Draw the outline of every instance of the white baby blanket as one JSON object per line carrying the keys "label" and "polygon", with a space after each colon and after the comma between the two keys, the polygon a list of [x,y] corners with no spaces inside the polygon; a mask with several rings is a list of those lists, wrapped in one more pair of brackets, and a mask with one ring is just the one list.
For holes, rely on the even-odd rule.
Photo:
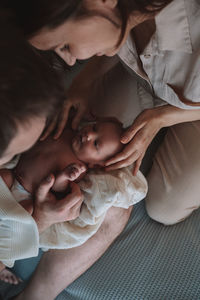
{"label": "white baby blanket", "polygon": [[131,167],[106,173],[102,171],[92,171],[86,175],[82,181],[79,184],[84,194],[84,202],[82,206],[80,216],[73,221],[55,224],[45,231],[40,237],[40,246],[44,249],[55,248],[59,249],[76,247],[82,244],[86,241],[93,235],[94,235],[102,223],[108,209],[113,206],[126,208],[137,203],[145,197],[147,192],[147,184],[146,180],[140,171],[137,174],[137,176],[133,176]]}
{"label": "white baby blanket", "polygon": [[82,206],[81,212],[79,217],[73,221],[60,223],[53,225],[41,234],[39,238],[36,224],[33,219],[15,200],[19,201],[28,198],[28,193],[17,184],[12,189],[12,195],[0,177],[0,189],[1,193],[0,200],[0,259],[6,265],[11,267],[16,259],[21,259],[37,255],[40,246],[43,250],[54,249],[65,249],[79,246],[89,239],[98,230],[104,219],[106,212],[111,206],[127,208],[143,199],[146,195],[147,191],[147,183],[141,172],[138,172],[137,176],[132,176],[131,167],[106,173],[101,171],[90,171],[79,184],[84,194],[84,202]]}

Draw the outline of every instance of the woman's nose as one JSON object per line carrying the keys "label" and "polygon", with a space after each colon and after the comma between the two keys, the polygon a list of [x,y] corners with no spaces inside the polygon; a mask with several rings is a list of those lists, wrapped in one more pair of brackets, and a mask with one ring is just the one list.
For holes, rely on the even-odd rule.
{"label": "woman's nose", "polygon": [[66,62],[69,66],[73,66],[76,62],[76,58],[73,56],[67,51],[61,51],[60,49],[56,49],[55,52]]}

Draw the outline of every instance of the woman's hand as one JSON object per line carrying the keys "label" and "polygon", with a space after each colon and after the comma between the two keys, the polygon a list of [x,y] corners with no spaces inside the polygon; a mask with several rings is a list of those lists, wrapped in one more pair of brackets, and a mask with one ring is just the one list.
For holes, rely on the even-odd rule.
{"label": "woman's hand", "polygon": [[73,108],[75,111],[75,115],[72,121],[72,128],[75,129],[77,128],[84,114],[87,112],[88,108],[88,95],[87,91],[83,91],[82,89],[78,89],[78,91],[74,92],[69,90],[67,97],[63,104],[63,106],[60,111],[52,120],[45,130],[40,140],[44,140],[45,139],[54,131],[54,139],[58,139],[62,133],[65,127],[68,120],[70,110]]}
{"label": "woman's hand", "polygon": [[162,120],[159,106],[158,108],[150,109],[143,111],[135,120],[132,125],[122,136],[121,141],[123,144],[127,144],[121,153],[118,154],[114,157],[108,160],[105,165],[107,171],[128,166],[135,162],[134,170],[133,168],[133,173],[135,176],[140,167],[142,160],[149,145],[157,133],[161,128],[161,120]]}
{"label": "woman's hand", "polygon": [[40,233],[42,232],[53,224],[67,221],[75,219],[79,216],[80,210],[83,200],[83,196],[78,185],[73,182],[70,183],[71,191],[67,196],[62,199],[57,200],[54,194],[50,191],[55,181],[54,175],[50,175],[47,179],[43,181],[35,193],[34,208],[32,216],[38,225],[38,229]]}
{"label": "woman's hand", "polygon": [[99,56],[91,58],[84,68],[77,76],[73,81],[70,87],[67,92],[67,96],[59,115],[55,116],[54,120],[49,125],[43,134],[40,140],[44,140],[53,130],[55,132],[54,137],[56,140],[60,136],[67,122],[70,110],[73,108],[75,109],[75,115],[72,121],[72,128],[76,129],[79,124],[82,117],[88,112],[89,104],[89,99],[92,99],[95,85],[95,81],[99,80],[103,75],[111,69],[120,61],[117,55],[113,57]]}

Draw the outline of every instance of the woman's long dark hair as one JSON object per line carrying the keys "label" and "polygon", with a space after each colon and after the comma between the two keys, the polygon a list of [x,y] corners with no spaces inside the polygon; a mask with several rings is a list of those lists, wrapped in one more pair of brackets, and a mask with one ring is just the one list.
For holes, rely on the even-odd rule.
{"label": "woman's long dark hair", "polygon": [[[81,17],[82,15],[87,16],[87,11],[84,9],[82,9],[83,0],[1,0],[1,6],[8,9],[12,10],[16,18],[18,25],[20,25],[24,32],[25,36],[29,37],[35,34],[44,27],[47,27],[53,29],[62,24],[69,18],[74,15]],[[150,13],[159,11],[173,0],[118,0],[118,6],[122,20],[122,32],[121,37],[123,37],[126,27],[128,18],[131,13],[135,10],[140,11],[143,13]],[[92,16],[98,15],[98,12],[89,12],[88,16],[94,15]]]}
{"label": "woman's long dark hair", "polygon": [[120,43],[123,38],[126,28],[128,19],[130,15],[133,11],[139,11],[142,13],[150,14],[154,14],[160,11],[166,6],[174,0],[119,0],[118,2],[118,6],[121,16],[122,22],[121,33],[120,38],[118,44]]}
{"label": "woman's long dark hair", "polygon": [[25,36],[29,38],[34,35],[40,30],[44,27],[48,27],[53,29],[62,24],[74,14],[75,14],[81,4],[82,0],[1,0],[0,8],[10,11],[12,17],[10,17],[11,21],[15,22],[22,29]]}

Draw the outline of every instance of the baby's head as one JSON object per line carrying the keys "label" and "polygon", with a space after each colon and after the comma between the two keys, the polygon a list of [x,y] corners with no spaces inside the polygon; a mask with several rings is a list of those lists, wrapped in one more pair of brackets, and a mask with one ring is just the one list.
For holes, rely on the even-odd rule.
{"label": "baby's head", "polygon": [[95,165],[102,165],[108,159],[122,150],[123,145],[120,141],[121,136],[123,132],[122,124],[117,120],[113,118],[107,118],[90,124],[85,126],[77,133],[73,139],[72,143],[72,147],[74,152],[78,159],[90,165],[90,166]]}

